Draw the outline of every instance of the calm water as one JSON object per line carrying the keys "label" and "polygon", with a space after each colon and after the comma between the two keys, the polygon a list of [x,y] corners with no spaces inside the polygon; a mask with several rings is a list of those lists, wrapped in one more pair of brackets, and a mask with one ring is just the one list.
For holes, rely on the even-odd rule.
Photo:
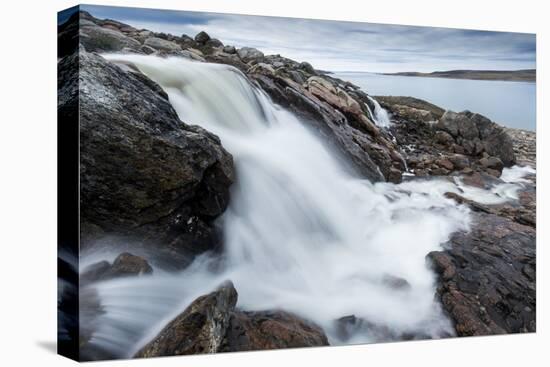
{"label": "calm water", "polygon": [[392,76],[367,73],[349,73],[336,73],[337,77],[354,83],[370,94],[375,95],[411,96],[426,100],[443,108],[455,111],[468,110],[479,113],[502,125],[515,128],[527,129],[534,131],[536,126],[536,84],[527,82],[487,81],[417,77]]}

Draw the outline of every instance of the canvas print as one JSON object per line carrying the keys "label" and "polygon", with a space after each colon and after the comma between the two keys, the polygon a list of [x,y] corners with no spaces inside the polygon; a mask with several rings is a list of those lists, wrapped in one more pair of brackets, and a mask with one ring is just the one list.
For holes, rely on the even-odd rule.
{"label": "canvas print", "polygon": [[290,348],[329,346],[536,332],[536,37],[532,34],[289,18],[82,5],[58,13],[58,156],[59,162],[58,349],[61,354],[80,361],[138,358]]}

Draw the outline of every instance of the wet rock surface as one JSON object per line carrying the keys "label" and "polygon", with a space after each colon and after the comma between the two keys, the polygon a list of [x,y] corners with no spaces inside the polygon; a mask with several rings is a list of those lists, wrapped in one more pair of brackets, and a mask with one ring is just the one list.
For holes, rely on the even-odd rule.
{"label": "wet rock surface", "polygon": [[243,351],[320,346],[329,345],[328,340],[322,329],[318,326],[291,313],[283,311],[238,311],[231,314],[230,323],[221,351]]}
{"label": "wet rock surface", "polygon": [[153,269],[150,265],[147,260],[142,257],[131,254],[126,252],[119,255],[112,264],[107,261],[102,261],[91,265],[83,271],[83,273],[80,278],[81,285],[85,285],[92,282],[122,277],[145,275],[153,273]]}
{"label": "wet rock surface", "polygon": [[473,227],[469,233],[456,233],[446,246],[446,251],[432,252],[428,256],[440,278],[437,291],[443,306],[454,322],[457,335],[462,336],[528,332],[536,332],[536,268],[535,229],[507,218],[490,213],[473,212]]}
{"label": "wet rock surface", "polygon": [[[484,205],[455,194],[447,193],[448,197],[470,208],[472,212],[471,231],[455,233],[445,245],[443,251],[432,252],[427,256],[439,278],[437,293],[441,300],[443,307],[454,322],[457,335],[462,336],[528,332],[536,332],[536,177],[530,174],[518,194],[518,200],[496,205]],[[489,176],[478,175],[472,183],[481,187],[492,180]]]}
{"label": "wet rock surface", "polygon": [[294,315],[280,311],[247,312],[236,309],[238,294],[232,283],[228,280],[212,293],[199,297],[188,306],[185,311],[168,324],[155,338],[141,349],[135,356],[139,358],[178,355],[266,349],[328,345],[328,341],[322,330],[313,324]]}
{"label": "wet rock surface", "polygon": [[[99,56],[81,49],[79,53],[68,56],[60,61],[60,109],[79,103],[80,110],[81,168],[81,228],[95,230],[81,234],[84,241],[96,233],[113,233],[137,236],[176,251],[196,254],[219,246],[218,234],[212,223],[226,208],[229,198],[229,189],[234,177],[232,157],[221,145],[218,137],[197,126],[189,126],[179,120],[165,93],[158,85],[139,73],[122,69]],[[79,83],[79,93],[72,93],[74,83]],[[76,68],[80,79],[70,79],[69,75],[76,75]]]}

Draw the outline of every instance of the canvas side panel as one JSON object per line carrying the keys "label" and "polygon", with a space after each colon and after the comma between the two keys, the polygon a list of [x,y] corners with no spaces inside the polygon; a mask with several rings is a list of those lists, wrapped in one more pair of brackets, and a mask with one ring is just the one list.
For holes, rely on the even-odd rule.
{"label": "canvas side panel", "polygon": [[58,12],[58,118],[57,127],[58,149],[58,278],[58,353],[74,360],[79,360],[79,218],[79,100],[78,77],[79,68],[78,47],[78,6]]}

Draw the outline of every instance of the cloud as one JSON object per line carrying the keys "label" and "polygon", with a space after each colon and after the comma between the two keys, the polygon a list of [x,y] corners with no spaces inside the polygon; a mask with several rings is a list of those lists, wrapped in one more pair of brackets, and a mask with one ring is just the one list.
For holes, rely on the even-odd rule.
{"label": "cloud", "polygon": [[454,69],[481,69],[502,70],[535,68],[536,52],[535,35],[529,34],[379,24],[290,18],[223,14],[94,6],[82,7],[98,17],[114,19],[128,23],[136,27],[178,35],[185,34],[192,36],[203,30],[227,44],[255,47],[268,54],[279,54],[300,61],[308,61],[317,68],[336,71],[366,71],[377,72],[449,70]]}

